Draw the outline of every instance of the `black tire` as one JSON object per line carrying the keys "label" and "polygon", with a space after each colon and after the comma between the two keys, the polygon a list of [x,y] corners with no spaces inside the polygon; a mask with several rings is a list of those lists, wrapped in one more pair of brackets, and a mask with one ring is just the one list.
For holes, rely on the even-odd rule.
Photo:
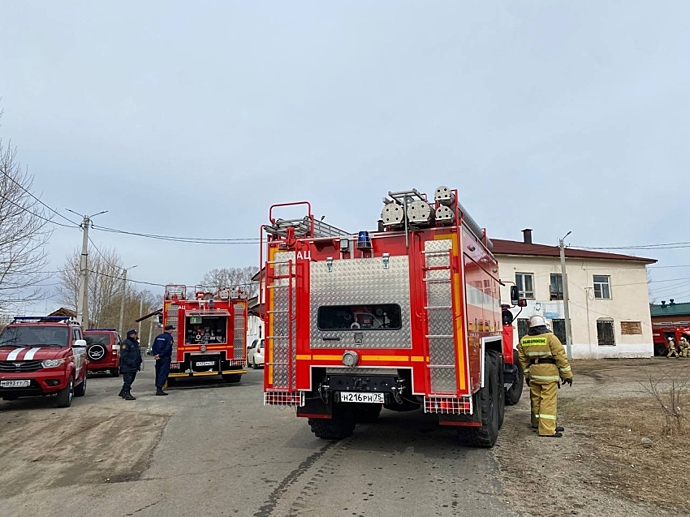
{"label": "black tire", "polygon": [[251,365],[250,365],[252,369],[257,369],[257,366],[255,361],[253,357],[252,358]]}
{"label": "black tire", "polygon": [[109,370],[110,376],[116,378],[120,376],[120,373],[118,368]]}
{"label": "black tire", "polygon": [[499,430],[503,427],[505,412],[505,404],[506,392],[504,386],[504,364],[503,357],[497,353],[495,356],[496,366],[497,380],[498,406],[499,417],[498,415]]}
{"label": "black tire", "polygon": [[56,404],[58,408],[66,408],[71,406],[72,400],[74,393],[74,384],[73,377],[70,377],[67,386],[63,390],[58,393],[56,400]]}
{"label": "black tire", "polygon": [[74,396],[79,397],[83,397],[86,393],[87,381],[87,377],[85,374],[83,381],[79,385],[75,386],[74,391]]}
{"label": "black tire", "polygon": [[240,374],[225,374],[227,375],[222,375],[223,380],[229,383],[239,383],[241,380],[242,375]]}
{"label": "black tire", "polygon": [[372,423],[376,422],[380,415],[382,408],[382,404],[362,404],[354,409],[354,414],[356,423]]}
{"label": "black tire", "polygon": [[308,422],[312,431],[316,437],[326,440],[341,440],[351,435],[356,425],[355,418],[350,414],[342,414],[340,415],[335,415],[330,419],[309,418]]}
{"label": "black tire", "polygon": [[484,360],[485,372],[485,386],[474,395],[475,407],[481,411],[481,427],[459,427],[457,431],[460,442],[464,445],[479,448],[490,448],[494,446],[498,436],[499,426],[499,406],[500,398],[498,394],[499,389],[498,382],[499,376],[497,370],[497,352],[487,351]]}
{"label": "black tire", "polygon": [[511,386],[505,390],[505,401],[506,405],[514,405],[518,403],[522,395],[524,384],[524,373],[519,361],[517,351],[514,351],[514,364],[517,369],[517,373],[515,381]]}

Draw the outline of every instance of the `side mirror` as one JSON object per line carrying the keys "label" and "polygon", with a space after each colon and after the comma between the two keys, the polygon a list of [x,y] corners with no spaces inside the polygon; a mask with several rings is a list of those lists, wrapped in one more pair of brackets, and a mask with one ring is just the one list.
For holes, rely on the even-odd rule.
{"label": "side mirror", "polygon": [[510,291],[511,305],[516,306],[516,305],[520,305],[519,288],[515,285],[514,285],[510,287]]}
{"label": "side mirror", "polygon": [[87,343],[86,340],[80,339],[74,341],[73,346],[74,347],[86,348],[87,347]]}

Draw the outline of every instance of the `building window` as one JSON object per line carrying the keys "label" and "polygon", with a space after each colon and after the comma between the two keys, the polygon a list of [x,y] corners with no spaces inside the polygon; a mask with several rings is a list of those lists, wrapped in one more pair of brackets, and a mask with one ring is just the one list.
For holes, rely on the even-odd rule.
{"label": "building window", "polygon": [[521,339],[526,335],[528,335],[527,334],[529,330],[529,319],[524,318],[520,318],[517,320],[518,338]]}
{"label": "building window", "polygon": [[594,275],[593,278],[595,299],[611,299],[610,276],[598,275]]}
{"label": "building window", "polygon": [[552,329],[555,336],[560,340],[562,344],[566,345],[566,330],[565,319],[552,319]]}
{"label": "building window", "polygon": [[550,274],[550,300],[563,300],[563,280],[561,274]]}
{"label": "building window", "polygon": [[597,322],[597,328],[598,346],[611,346],[615,345],[615,338],[614,323],[612,319],[598,319]]}
{"label": "building window", "polygon": [[516,284],[519,290],[519,294],[520,298],[530,299],[534,299],[534,275],[531,273],[516,273]]}

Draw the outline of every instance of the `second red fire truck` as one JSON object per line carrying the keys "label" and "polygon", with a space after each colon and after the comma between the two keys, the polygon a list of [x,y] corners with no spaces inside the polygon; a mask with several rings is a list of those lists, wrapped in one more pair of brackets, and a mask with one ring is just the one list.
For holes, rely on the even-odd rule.
{"label": "second red fire truck", "polygon": [[276,209],[287,205],[274,205],[269,212],[270,224],[263,227],[262,235],[267,237],[264,285],[266,339],[264,404],[296,407],[297,416],[307,418],[313,432],[323,439],[341,439],[351,434],[357,423],[375,421],[383,407],[397,411],[419,410],[437,415],[441,425],[454,426],[464,444],[482,447],[493,447],[501,426],[506,402],[516,404],[522,390],[522,375],[514,361],[512,338],[504,344],[497,261],[491,253],[492,242],[458,202],[458,191],[439,186],[432,201],[416,190],[388,193],[377,231],[346,232],[314,218],[308,202],[288,204],[305,206],[306,217],[284,221],[273,216]]}
{"label": "second red fire truck", "polygon": [[246,369],[247,291],[241,287],[222,289],[211,289],[198,286],[188,298],[186,285],[169,285],[165,287],[163,313],[163,326],[172,325],[176,328],[172,331],[174,339],[171,368],[168,380],[169,384],[182,377],[219,376],[231,383],[239,382]]}

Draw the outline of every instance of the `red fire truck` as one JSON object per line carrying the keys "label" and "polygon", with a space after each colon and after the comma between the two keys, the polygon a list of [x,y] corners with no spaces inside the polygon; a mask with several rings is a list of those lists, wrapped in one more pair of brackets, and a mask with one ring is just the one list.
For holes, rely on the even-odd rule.
{"label": "red fire truck", "polygon": [[[264,279],[266,340],[264,404],[296,407],[297,416],[306,417],[316,437],[339,440],[351,434],[358,422],[373,422],[383,407],[397,411],[420,410],[438,415],[440,424],[455,427],[463,443],[481,447],[493,447],[502,424],[507,392],[512,404],[520,400],[522,374],[514,363],[512,339],[504,345],[497,262],[491,253],[492,243],[458,201],[458,191],[439,186],[432,201],[416,190],[389,193],[376,231],[346,232],[314,218],[308,202],[273,205],[269,212],[270,224],[262,226],[261,261],[265,269]],[[290,205],[303,205],[307,214],[303,219],[276,219],[275,210]],[[265,235],[267,260],[263,261]]]}
{"label": "red fire truck", "polygon": [[652,326],[654,349],[654,356],[666,356],[669,350],[669,338],[672,338],[676,347],[679,347],[680,339],[683,337],[690,341],[690,326],[681,326],[670,322],[668,323],[653,323]]}
{"label": "red fire truck", "polygon": [[222,376],[224,380],[234,383],[241,381],[241,375],[246,373],[246,351],[247,291],[240,287],[223,289],[211,289],[198,286],[194,289],[194,294],[188,297],[186,285],[167,285],[164,292],[163,325],[174,325],[173,335],[174,339],[171,367],[168,384],[181,377]]}

